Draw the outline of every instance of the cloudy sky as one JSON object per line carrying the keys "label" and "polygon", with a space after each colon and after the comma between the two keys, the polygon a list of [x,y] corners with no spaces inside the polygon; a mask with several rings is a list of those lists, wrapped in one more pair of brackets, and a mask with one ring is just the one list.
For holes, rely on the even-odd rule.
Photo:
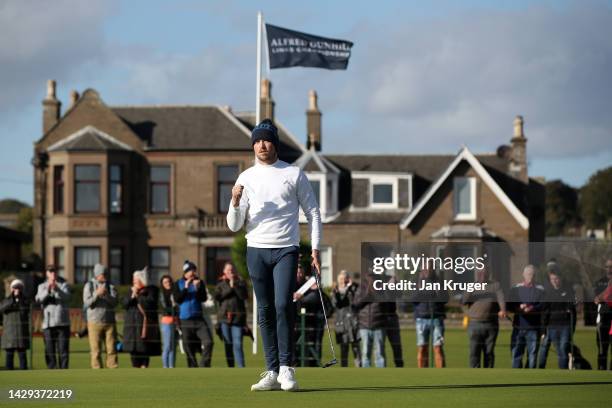
{"label": "cloudy sky", "polygon": [[272,81],[277,117],[300,138],[305,140],[305,114],[308,89],[317,89],[323,114],[323,152],[331,153],[454,153],[464,144],[476,152],[488,152],[511,139],[513,118],[519,113],[525,118],[530,174],[562,179],[573,186],[581,186],[595,170],[612,165],[612,1],[394,1],[366,2],[346,1],[272,2],[230,1],[55,1],[3,0],[0,5],[0,199],[11,196],[32,204],[32,143],[41,136],[41,101],[45,95],[47,79],[57,79],[59,96],[66,106],[70,89],[96,88],[108,105],[157,104],[208,104],[231,105],[234,110],[254,110],[255,93],[255,37],[257,9],[263,11],[266,22],[315,34],[351,40],[355,43],[347,72],[300,68],[267,71]]}

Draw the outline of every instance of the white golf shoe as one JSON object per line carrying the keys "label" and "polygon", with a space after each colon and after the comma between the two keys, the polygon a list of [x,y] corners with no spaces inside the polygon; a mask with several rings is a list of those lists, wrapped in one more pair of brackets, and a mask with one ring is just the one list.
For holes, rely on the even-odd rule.
{"label": "white golf shoe", "polygon": [[251,391],[266,391],[279,390],[281,387],[277,379],[279,375],[273,371],[266,371],[260,374],[260,378],[261,377],[260,381],[255,384],[251,385]]}
{"label": "white golf shoe", "polygon": [[295,379],[295,370],[293,367],[285,366],[281,366],[280,369],[277,380],[280,384],[280,388],[285,391],[298,391],[298,385]]}

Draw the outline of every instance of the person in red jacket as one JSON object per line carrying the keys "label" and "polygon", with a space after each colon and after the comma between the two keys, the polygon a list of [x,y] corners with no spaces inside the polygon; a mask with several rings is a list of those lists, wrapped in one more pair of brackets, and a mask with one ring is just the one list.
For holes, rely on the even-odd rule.
{"label": "person in red jacket", "polygon": [[[594,283],[594,289],[595,295],[594,302],[597,306],[597,332],[598,362],[598,370],[604,370],[608,369],[608,356],[610,347],[610,334],[612,331],[612,306],[609,302],[612,283],[612,256],[606,262],[605,266],[606,270],[606,275]],[[612,371],[612,362],[610,368]]]}

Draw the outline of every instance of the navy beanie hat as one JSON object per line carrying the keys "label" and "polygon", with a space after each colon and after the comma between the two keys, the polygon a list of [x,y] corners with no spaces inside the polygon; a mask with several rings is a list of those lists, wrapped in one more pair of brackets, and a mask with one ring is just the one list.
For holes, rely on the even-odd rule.
{"label": "navy beanie hat", "polygon": [[195,270],[193,271],[197,270],[197,266],[192,262],[186,259],[183,265],[183,272],[184,274],[188,272],[188,271]]}
{"label": "navy beanie hat", "polygon": [[279,147],[279,143],[278,130],[270,119],[265,119],[256,126],[251,133],[251,137],[252,145],[256,143],[259,140],[263,140],[268,141],[274,144],[275,148],[278,153]]}

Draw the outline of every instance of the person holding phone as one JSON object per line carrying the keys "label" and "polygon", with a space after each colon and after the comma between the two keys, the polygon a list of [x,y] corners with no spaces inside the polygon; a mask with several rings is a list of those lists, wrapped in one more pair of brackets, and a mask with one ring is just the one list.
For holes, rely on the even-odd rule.
{"label": "person holding phone", "polygon": [[148,368],[150,361],[150,356],[161,356],[161,339],[158,318],[158,309],[159,289],[154,285],[150,283],[148,268],[146,267],[133,273],[132,286],[129,293],[121,301],[125,311],[124,320],[123,350],[130,353],[132,368]]}
{"label": "person holding phone", "polygon": [[104,342],[106,350],[106,368],[118,368],[118,362],[117,351],[115,347],[116,337],[116,326],[115,309],[118,303],[118,298],[116,289],[107,278],[107,268],[101,264],[96,264],[93,269],[94,277],[85,284],[83,290],[83,304],[86,309],[88,333],[90,347],[91,367],[95,369],[101,368],[101,350],[100,343]]}
{"label": "person holding phone", "polygon": [[40,284],[37,289],[35,300],[41,305],[43,314],[43,321],[42,325],[45,348],[45,358],[48,369],[62,368],[67,370],[69,363],[69,348],[70,330],[69,307],[68,303],[71,297],[70,288],[64,279],[58,276],[57,271],[54,265],[49,265],[46,269],[46,281]]}
{"label": "person holding phone", "polygon": [[204,319],[203,314],[202,303],[207,300],[207,294],[205,284],[199,277],[197,273],[197,266],[193,262],[186,260],[183,266],[183,277],[176,282],[174,290],[174,298],[179,307],[179,315],[180,325],[183,335],[183,344],[184,344],[188,367],[198,367],[196,355],[199,350],[202,353],[199,367],[210,367],[213,347],[212,331]]}
{"label": "person holding phone", "polygon": [[6,358],[6,369],[10,370],[14,370],[14,355],[16,351],[19,359],[19,368],[25,371],[28,367],[26,351],[30,348],[30,331],[29,327],[30,319],[30,304],[27,298],[24,294],[24,283],[19,279],[14,279],[10,284],[10,291],[7,297],[0,302],[0,313],[3,319],[3,333],[1,337],[1,348],[5,350]]}
{"label": "person holding phone", "polygon": [[243,329],[246,324],[246,302],[248,299],[248,291],[246,283],[239,275],[231,262],[225,262],[223,269],[223,273],[216,286],[215,299],[218,303],[218,320],[225,347],[225,351],[228,367],[232,367],[236,366],[241,368],[245,366],[242,338],[243,336]]}

